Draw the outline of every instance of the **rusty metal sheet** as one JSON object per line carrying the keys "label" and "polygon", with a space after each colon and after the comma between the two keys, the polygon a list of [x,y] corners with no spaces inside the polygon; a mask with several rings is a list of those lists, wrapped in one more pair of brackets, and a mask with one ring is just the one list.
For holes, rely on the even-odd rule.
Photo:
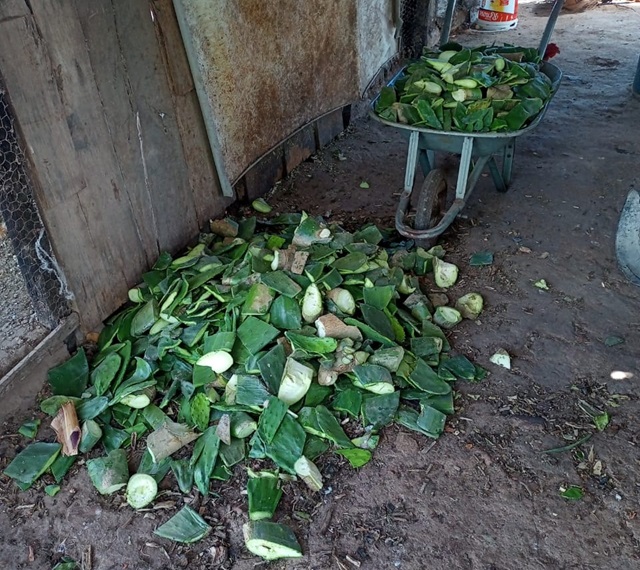
{"label": "rusty metal sheet", "polygon": [[[371,3],[363,0],[318,0],[310,3],[290,0],[174,0],[204,115],[218,168],[233,182],[256,160],[286,138],[298,128],[324,113],[358,99],[364,77],[372,74],[370,70],[388,59],[389,41],[380,42],[382,35],[389,36],[392,0],[374,0],[375,10],[367,17],[358,17],[358,10],[370,12]],[[380,15],[384,11],[382,26],[377,22],[372,31],[360,31],[359,25],[367,26]],[[364,51],[367,64],[363,66],[360,54]]]}

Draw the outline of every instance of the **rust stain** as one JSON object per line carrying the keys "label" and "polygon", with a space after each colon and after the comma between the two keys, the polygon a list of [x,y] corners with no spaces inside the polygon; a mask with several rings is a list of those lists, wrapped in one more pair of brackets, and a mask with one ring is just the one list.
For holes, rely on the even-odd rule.
{"label": "rust stain", "polygon": [[233,180],[251,163],[302,125],[332,109],[351,102],[358,98],[358,39],[356,3],[348,0],[326,0],[314,2],[301,2],[297,0],[185,0],[187,15],[199,56],[206,91],[216,119],[219,138],[229,177]]}

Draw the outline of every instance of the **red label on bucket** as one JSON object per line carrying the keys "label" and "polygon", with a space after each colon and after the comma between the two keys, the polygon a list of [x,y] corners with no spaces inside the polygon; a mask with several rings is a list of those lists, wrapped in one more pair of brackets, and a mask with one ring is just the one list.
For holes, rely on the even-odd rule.
{"label": "red label on bucket", "polygon": [[482,0],[481,8],[478,15],[478,27],[492,31],[501,31],[515,28],[518,20],[517,13],[518,4],[517,0]]}
{"label": "red label on bucket", "polygon": [[514,20],[515,18],[513,14],[503,13],[480,9],[479,14],[479,19],[484,21],[491,22],[508,22]]}
{"label": "red label on bucket", "polygon": [[[481,7],[480,13],[489,11],[498,13],[503,14],[513,15],[517,13],[517,0],[483,0]],[[505,18],[508,19],[513,19],[511,18]]]}

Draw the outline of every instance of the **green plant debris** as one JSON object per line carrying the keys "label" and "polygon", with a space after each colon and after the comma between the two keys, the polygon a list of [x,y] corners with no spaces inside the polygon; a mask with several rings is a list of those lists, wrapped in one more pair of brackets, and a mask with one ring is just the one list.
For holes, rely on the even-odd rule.
{"label": "green plant debris", "polygon": [[30,439],[34,439],[36,435],[41,422],[38,418],[33,420],[30,420],[22,424],[18,430],[18,433]]}
{"label": "green plant debris", "polygon": [[610,420],[609,413],[605,412],[594,416],[593,420],[596,427],[598,431],[604,431],[609,424]]}
{"label": "green plant debris", "polygon": [[587,434],[573,443],[563,446],[542,451],[542,453],[549,454],[553,454],[566,452],[572,450],[586,442],[591,438],[593,434]]}
{"label": "green plant debris", "polygon": [[481,251],[483,252],[478,252],[472,255],[469,262],[469,265],[474,267],[489,266],[493,264],[494,256],[493,252],[485,251]]}
{"label": "green plant debris", "polygon": [[4,471],[5,475],[15,480],[21,489],[25,490],[31,486],[53,463],[61,450],[61,445],[57,443],[36,442],[29,445],[17,455]]}
{"label": "green plant debris", "polygon": [[211,527],[203,520],[201,516],[188,506],[184,506],[181,510],[153,532],[158,536],[182,543],[193,543],[205,537],[211,531]]}
{"label": "green plant debris", "polygon": [[548,291],[550,289],[545,279],[540,279],[533,283],[534,287],[535,287],[539,289]]}
{"label": "green plant debris", "polygon": [[53,497],[60,492],[61,488],[60,485],[56,485],[52,484],[51,485],[47,485],[43,488],[45,492],[48,496]]}
{"label": "green plant debris", "polygon": [[625,341],[626,340],[622,337],[612,335],[608,336],[604,339],[604,344],[608,347],[613,347],[624,343]]}
{"label": "green plant debris", "polygon": [[[280,215],[261,226],[254,218],[237,221],[230,218],[212,223],[214,233],[201,235],[199,243],[177,259],[164,252],[139,285],[130,291],[130,304],[111,318],[99,338],[97,352],[90,363],[82,350],[48,374],[54,395],[41,403],[42,410],[53,416],[64,402],[73,401],[82,425],[81,453],[93,453],[87,463],[90,478],[100,493],[124,492],[132,508],[143,508],[156,498],[157,486],[170,471],[182,493],[191,493],[194,486],[204,495],[215,492],[216,481],[225,481],[250,461],[261,460],[261,475],[249,478],[249,512],[253,521],[246,528],[248,549],[268,559],[300,555],[300,548],[289,528],[269,522],[279,503],[281,479],[297,477],[317,492],[323,487],[320,456],[330,451],[341,455],[356,469],[370,462],[383,429],[394,422],[431,438],[438,438],[453,407],[452,384],[459,379],[478,382],[486,372],[462,356],[451,356],[445,328],[452,328],[463,317],[457,309],[442,305],[435,309],[417,276],[430,273],[440,287],[452,287],[458,279],[459,268],[445,260],[443,247],[405,252],[405,244],[389,241],[388,234],[369,224],[353,234],[305,214]],[[25,449],[4,472],[25,489],[50,468],[59,483],[74,461],[58,457],[59,444],[35,443]],[[187,506],[155,531],[157,535],[181,542],[194,542],[209,533],[209,525]],[[480,295],[454,296],[467,319],[476,317],[483,306]],[[143,450],[136,474],[129,478],[130,447]],[[396,253],[404,251],[401,264]]]}
{"label": "green plant debris", "polygon": [[497,365],[507,369],[511,369],[511,358],[508,352],[503,348],[499,348],[490,358],[490,362]]}
{"label": "green plant debris", "polygon": [[364,449],[356,448],[351,449],[346,449],[336,450],[336,453],[346,458],[349,462],[352,467],[357,469],[367,464],[371,460],[372,456],[371,451]]}
{"label": "green plant debris", "polygon": [[[520,130],[532,122],[552,96],[554,87],[549,77],[540,71],[541,60],[534,49],[495,46],[471,49],[456,45],[454,50],[433,51],[426,47],[421,57],[407,66],[393,84],[383,88],[375,104],[375,111],[383,120],[436,130],[466,132],[500,132]],[[509,54],[516,50],[523,55],[521,61],[512,61]]]}
{"label": "green plant debris", "polygon": [[74,356],[64,363],[48,371],[48,378],[53,394],[58,395],[77,397],[81,396],[87,385],[89,376],[89,367],[84,350],[81,348]]}
{"label": "green plant debris", "polygon": [[72,559],[66,556],[64,556],[61,561],[56,564],[51,570],[78,570],[80,567],[78,563]]}
{"label": "green plant debris", "polygon": [[255,211],[265,214],[271,212],[272,208],[263,198],[258,198],[252,202],[252,206]]}
{"label": "green plant debris", "polygon": [[575,485],[568,486],[570,487],[560,489],[560,496],[568,500],[573,501],[577,501],[583,498],[584,494],[584,490],[579,486]]}
{"label": "green plant debris", "polygon": [[280,487],[280,482],[277,471],[270,471],[254,472],[250,470],[247,484],[248,508],[249,518],[253,521],[267,519],[273,517],[282,496],[282,491]]}
{"label": "green plant debris", "polygon": [[581,410],[593,421],[595,426],[598,431],[604,431],[609,424],[610,420],[610,417],[607,411],[598,410],[592,406],[587,402],[581,399],[578,404]]}
{"label": "green plant debris", "polygon": [[267,560],[274,560],[282,558],[298,558],[302,556],[302,550],[292,530],[284,525],[276,523],[264,521],[253,521],[243,525],[243,530],[246,547],[250,552]]}
{"label": "green plant debris", "polygon": [[129,479],[129,473],[127,461],[127,455],[125,451],[121,449],[115,449],[109,453],[106,457],[100,457],[93,459],[87,461],[87,468],[90,479],[100,494],[110,494],[124,487],[127,483]]}
{"label": "green plant debris", "polygon": [[370,187],[369,183],[366,181],[362,181],[359,185],[360,188],[363,189],[369,189]]}

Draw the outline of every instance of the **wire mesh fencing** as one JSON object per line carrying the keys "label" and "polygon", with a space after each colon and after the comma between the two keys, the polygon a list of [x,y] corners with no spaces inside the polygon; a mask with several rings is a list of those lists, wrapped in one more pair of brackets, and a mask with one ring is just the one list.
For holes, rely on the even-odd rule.
{"label": "wire mesh fencing", "polygon": [[38,320],[47,327],[53,328],[71,311],[70,302],[73,297],[67,285],[64,275],[55,258],[34,198],[33,184],[28,174],[29,168],[6,91],[0,81],[0,216],[5,225],[1,232],[7,234],[0,239],[9,239]]}
{"label": "wire mesh fencing", "polygon": [[400,42],[399,51],[401,56],[405,58],[414,58],[419,56],[427,41],[427,37],[429,28],[429,3],[438,1],[436,0],[400,0],[400,15],[402,24],[400,32]]}

